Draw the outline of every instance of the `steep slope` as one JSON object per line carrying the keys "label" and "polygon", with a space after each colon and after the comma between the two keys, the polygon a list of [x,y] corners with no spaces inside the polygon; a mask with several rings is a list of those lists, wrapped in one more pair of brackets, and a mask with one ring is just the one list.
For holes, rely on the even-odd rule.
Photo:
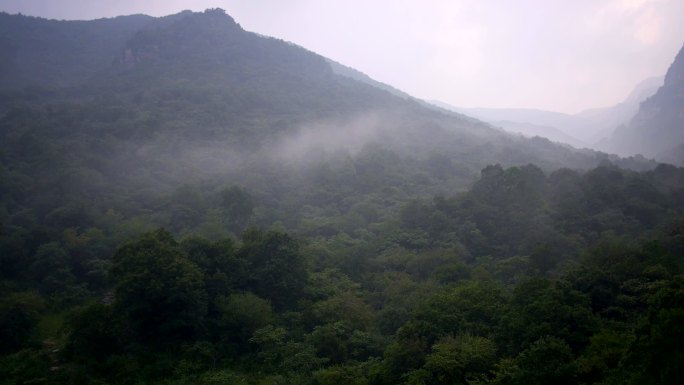
{"label": "steep slope", "polygon": [[137,31],[152,22],[154,18],[142,15],[137,15],[89,21],[58,21],[0,13],[0,48],[3,58],[0,62],[0,87],[4,90],[29,86],[64,86],[78,84],[88,81],[97,73],[110,66],[116,58],[114,47],[119,47]]}
{"label": "steep slope", "polygon": [[[100,58],[88,66],[88,76],[80,77],[56,64],[49,79],[38,78],[22,60],[43,55],[39,49],[13,58],[14,66],[5,68],[2,78],[16,81],[2,89],[2,115],[0,119],[0,155],[2,222],[21,221],[21,213],[30,210],[41,220],[56,220],[68,226],[81,225],[90,214],[114,209],[128,217],[156,211],[158,197],[188,184],[211,190],[235,183],[251,190],[266,210],[259,223],[266,225],[278,220],[304,224],[307,216],[336,205],[342,213],[363,199],[380,199],[385,207],[395,208],[412,197],[452,193],[466,188],[487,164],[519,165],[533,163],[548,171],[562,167],[587,169],[607,161],[642,169],[654,166],[640,159],[625,160],[592,151],[579,151],[544,140],[518,137],[469,118],[436,111],[373,86],[335,73],[325,58],[292,44],[248,32],[220,9],[198,13],[186,12],[162,18],[135,17],[92,21],[117,31],[111,45],[84,44],[76,51],[68,40],[39,35],[63,51],[70,64],[88,56]],[[47,21],[7,15],[28,30]],[[50,21],[71,34],[81,30],[79,23]],[[8,44],[21,46],[24,33],[18,30]],[[129,26],[139,22],[138,30]]]}
{"label": "steep slope", "polygon": [[663,84],[653,96],[641,103],[638,113],[626,126],[617,129],[607,144],[607,148],[622,154],[629,155],[638,153],[664,161],[670,161],[681,165],[683,142],[684,144],[684,47],[683,47],[668,70]]}
{"label": "steep slope", "polygon": [[611,107],[591,109],[582,111],[574,116],[584,122],[589,135],[588,136],[589,143],[596,144],[596,148],[601,149],[599,142],[603,139],[612,135],[616,128],[627,123],[635,116],[638,111],[640,103],[653,95],[663,83],[664,77],[660,76],[646,79],[635,86],[632,91],[625,100]]}
{"label": "steep slope", "polygon": [[335,73],[373,86],[377,88],[385,90],[394,95],[407,99],[411,99],[414,97],[387,84],[375,80],[363,73],[359,71],[332,60],[326,59]]}

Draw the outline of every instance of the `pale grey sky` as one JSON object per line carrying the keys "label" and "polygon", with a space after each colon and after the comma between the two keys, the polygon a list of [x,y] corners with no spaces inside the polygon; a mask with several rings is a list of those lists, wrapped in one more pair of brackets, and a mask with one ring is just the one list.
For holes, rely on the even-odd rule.
{"label": "pale grey sky", "polygon": [[358,70],[420,98],[438,100],[461,107],[492,107],[535,108],[572,113],[588,108],[612,105],[624,99],[634,86],[645,78],[664,74],[684,42],[684,0],[355,0],[108,0],[0,0],[0,11],[60,19],[90,19],[137,13],[161,16],[187,9],[198,11],[215,7],[224,8],[245,29],[293,42]]}

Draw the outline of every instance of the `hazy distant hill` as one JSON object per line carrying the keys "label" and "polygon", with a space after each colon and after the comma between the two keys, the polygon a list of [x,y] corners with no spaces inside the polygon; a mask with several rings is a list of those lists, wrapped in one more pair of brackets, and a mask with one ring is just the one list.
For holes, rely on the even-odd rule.
{"label": "hazy distant hill", "polygon": [[647,156],[682,165],[684,161],[684,50],[683,47],[668,70],[663,84],[653,96],[641,103],[638,113],[628,124],[616,130],[612,137],[606,142],[606,148],[618,153],[628,155],[639,153]]}
{"label": "hazy distant hill", "polygon": [[646,79],[636,85],[632,91],[625,100],[611,107],[590,109],[582,111],[574,116],[580,120],[585,122],[585,130],[590,143],[595,144],[601,140],[610,136],[617,127],[630,121],[638,111],[640,103],[652,96],[663,83],[664,76],[659,76]]}
{"label": "hazy distant hill", "polygon": [[494,125],[500,127],[509,132],[522,134],[529,137],[538,136],[546,138],[552,141],[569,144],[578,148],[587,147],[587,144],[571,134],[558,127],[565,127],[566,129],[574,125],[574,118],[570,115],[556,112],[532,109],[508,109],[486,108],[460,108],[436,101],[431,102],[438,106],[471,116]]}
{"label": "hazy distant hill", "polygon": [[628,122],[636,113],[641,102],[653,94],[662,83],[663,77],[653,77],[645,80],[638,84],[626,99],[622,102],[610,107],[590,109],[576,114],[569,114],[533,109],[464,108],[454,107],[438,102],[432,102],[442,107],[475,117],[511,132],[516,132],[528,136],[541,136],[557,142],[566,143],[580,148],[585,147],[603,149],[600,141],[609,136],[619,126]]}
{"label": "hazy distant hill", "polygon": [[490,123],[509,132],[518,133],[527,137],[543,137],[555,142],[568,144],[577,148],[582,148],[591,147],[585,143],[568,135],[562,131],[554,127],[521,122],[504,120],[502,121],[491,121]]}

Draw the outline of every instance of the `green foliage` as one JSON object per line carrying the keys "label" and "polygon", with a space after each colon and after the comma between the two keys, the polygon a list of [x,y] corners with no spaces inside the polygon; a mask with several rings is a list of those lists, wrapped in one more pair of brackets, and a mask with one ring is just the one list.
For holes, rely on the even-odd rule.
{"label": "green foliage", "polygon": [[275,308],[279,310],[293,308],[301,297],[308,282],[307,264],[300,252],[298,243],[287,234],[271,231],[265,233],[255,229],[250,229],[242,235],[243,245],[237,255],[248,263],[249,276],[245,288],[264,298],[270,300]]}
{"label": "green foliage", "polygon": [[180,247],[189,260],[202,271],[205,290],[206,288],[209,304],[209,315],[216,315],[218,311],[216,304],[219,298],[224,296],[235,288],[243,285],[248,274],[246,262],[237,258],[234,242],[231,238],[226,238],[212,242],[206,239],[198,237],[186,237],[180,243]]}
{"label": "green foliage", "polygon": [[580,380],[584,383],[593,383],[600,382],[602,378],[609,377],[618,373],[617,368],[629,345],[634,336],[629,332],[610,329],[605,329],[595,333],[590,339],[590,343],[584,351],[582,356],[577,359],[577,367]]}
{"label": "green foliage", "polygon": [[342,292],[325,300],[317,302],[313,307],[313,311],[318,321],[322,323],[340,321],[344,322],[347,326],[357,330],[367,330],[371,327],[373,320],[373,310],[356,294],[349,292]]}
{"label": "green foliage", "polygon": [[437,341],[432,347],[432,351],[426,358],[422,368],[409,374],[407,384],[469,384],[480,378],[485,378],[496,361],[496,346],[494,342],[482,337],[466,334],[455,337],[447,336]]}
{"label": "green foliage", "polygon": [[369,382],[359,365],[347,365],[345,366],[333,366],[323,369],[321,369],[313,373],[313,383],[317,385],[334,385],[338,384],[361,385],[367,385]]}
{"label": "green foliage", "polygon": [[582,349],[587,345],[589,336],[595,331],[596,321],[589,305],[589,301],[586,295],[571,288],[562,281],[556,283],[543,279],[531,279],[516,286],[508,310],[503,321],[503,327],[505,331],[502,336],[508,336],[511,350],[516,353],[518,347],[525,348],[538,339],[547,336],[553,336],[564,340],[575,351]]}
{"label": "green foliage", "polygon": [[287,331],[281,327],[275,327],[269,325],[254,332],[253,336],[249,341],[257,346],[258,350],[257,356],[267,370],[284,373],[301,372],[307,374],[318,368],[328,360],[317,357],[315,352],[312,346],[302,342],[298,342],[287,338]]}
{"label": "green foliage", "polygon": [[646,317],[639,326],[635,334],[636,338],[627,351],[623,369],[632,373],[630,381],[648,384],[674,384],[681,380],[683,373],[682,365],[684,358],[680,342],[684,336],[684,310],[682,306],[684,299],[684,277],[678,275],[667,285],[654,294]]}
{"label": "green foliage", "polygon": [[334,73],[324,58],[293,45],[246,32],[220,9],[158,18],[135,16],[87,22],[61,22],[0,14],[0,47],[7,57],[0,67],[0,383],[151,384],[425,384],[676,383],[682,376],[682,274],[684,270],[684,169],[666,165],[637,173],[609,163],[647,170],[655,165],[642,159],[623,160],[603,154],[560,147],[542,139],[514,138],[460,116],[444,114]]}
{"label": "green foliage", "polygon": [[26,345],[31,334],[38,321],[39,312],[45,307],[44,301],[38,294],[31,292],[22,292],[18,293],[11,293],[0,298],[0,340],[3,342],[0,345],[0,354],[13,352]]}
{"label": "green foliage", "polygon": [[515,359],[503,361],[496,371],[496,377],[493,382],[499,384],[523,385],[562,384],[576,384],[576,369],[570,348],[563,340],[553,337],[542,337],[520,353]]}
{"label": "green foliage", "polygon": [[51,360],[49,356],[46,352],[42,351],[37,352],[29,349],[24,349],[13,354],[0,356],[0,377],[3,385],[18,385],[30,382],[38,383],[53,380],[53,378],[57,384],[59,380],[58,376],[51,372]]}
{"label": "green foliage", "polygon": [[328,362],[336,364],[343,363],[352,360],[364,361],[370,357],[381,354],[380,341],[369,332],[353,328],[346,322],[340,321],[317,326],[312,332],[309,340],[315,349],[317,355],[323,358]]}
{"label": "green foliage", "polygon": [[217,301],[217,306],[221,316],[217,324],[221,338],[225,340],[225,343],[235,343],[239,348],[239,350],[248,350],[248,343],[255,331],[271,324],[275,321],[274,314],[269,301],[262,299],[251,293],[233,294],[227,297],[220,297]]}
{"label": "green foliage", "polygon": [[76,311],[70,318],[68,325],[69,335],[65,350],[67,356],[77,361],[91,366],[95,366],[104,362],[113,354],[121,353],[132,337],[128,328],[127,320],[111,306],[100,304],[92,304]]}
{"label": "green foliage", "polygon": [[[6,280],[2,324],[9,344],[2,362],[17,367],[7,375],[45,376],[47,365],[63,367],[54,376],[69,375],[83,383],[141,381],[146,382],[211,383],[228,379],[242,383],[283,382],[395,384],[464,383],[570,383],[671,382],[679,377],[680,312],[681,232],[674,204],[657,230],[644,229],[640,240],[625,239],[650,221],[634,217],[628,225],[600,221],[607,213],[597,205],[590,209],[578,200],[568,200],[564,177],[577,181],[587,196],[601,199],[606,190],[596,176],[567,173],[545,177],[533,166],[508,170],[493,166],[473,191],[451,198],[415,201],[381,220],[372,215],[365,231],[358,234],[293,238],[281,222],[276,230],[247,229],[238,242],[226,237],[229,229],[221,226],[215,241],[192,235],[178,240],[164,229],[145,233],[113,250],[112,242],[130,229],[109,210],[99,227],[63,229],[52,242],[48,233],[24,233],[11,227],[15,241],[4,244],[31,262],[14,265],[29,278],[25,284],[47,293],[47,307],[82,302],[89,292],[99,292],[98,303],[91,302],[71,312],[63,329],[53,327],[38,331],[34,328],[45,305],[40,296],[10,290],[20,285]],[[220,206],[220,195],[182,187],[170,199],[197,212],[209,213],[212,199]],[[653,185],[666,197],[670,189],[650,180],[651,175],[606,170],[612,183],[630,178]],[[608,230],[599,233],[583,231],[582,226],[594,214],[593,224]],[[525,236],[501,224],[512,220],[528,229]],[[31,356],[22,367],[11,363],[18,355]],[[39,240],[33,250],[21,250],[34,239]],[[542,190],[529,198],[527,188]],[[51,342],[41,349],[38,338]],[[335,217],[340,211],[316,214]],[[633,190],[612,193],[631,196]],[[610,208],[624,210],[626,203]],[[501,195],[499,189],[515,193]]]}
{"label": "green foliage", "polygon": [[424,307],[416,311],[416,317],[427,324],[434,330],[432,338],[443,335],[454,335],[466,333],[488,336],[498,335],[498,326],[505,310],[508,300],[501,286],[494,282],[480,281],[471,281],[446,292],[434,296],[426,301]]}
{"label": "green foliage", "polygon": [[202,331],[202,322],[207,310],[206,293],[200,269],[183,255],[177,243],[169,233],[162,229],[143,235],[136,241],[127,244],[118,249],[114,256],[111,276],[115,286],[115,307],[128,316],[137,338],[161,342],[166,338],[188,339]]}

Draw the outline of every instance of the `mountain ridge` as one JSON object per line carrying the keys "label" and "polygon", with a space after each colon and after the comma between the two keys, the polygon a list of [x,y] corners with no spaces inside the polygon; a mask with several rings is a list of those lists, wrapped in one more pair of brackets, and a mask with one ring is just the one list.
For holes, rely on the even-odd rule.
{"label": "mountain ridge", "polygon": [[645,100],[640,104],[638,112],[629,123],[616,130],[605,146],[610,150],[625,155],[629,155],[638,153],[664,161],[669,161],[682,166],[684,158],[682,151],[684,140],[684,44],[666,73],[664,82],[654,95]]}
{"label": "mountain ridge", "polygon": [[[349,126],[335,123],[374,112],[376,116],[384,116],[377,125],[384,136],[379,140],[403,153],[412,145],[423,150],[411,156],[425,157],[433,146],[448,154],[453,162],[466,164],[474,172],[489,163],[517,164],[536,163],[547,170],[561,167],[588,168],[608,160],[620,162],[619,158],[605,154],[574,150],[542,141],[530,141],[505,134],[496,128],[467,117],[429,109],[416,99],[407,99],[367,83],[336,74],[324,57],[293,44],[245,31],[224,10],[214,9],[200,13],[184,12],[160,18],[136,17],[94,21],[87,25],[125,23],[114,42],[104,50],[97,38],[75,34],[73,29],[80,22],[56,22],[63,34],[42,36],[40,43],[52,42],[71,63],[88,56],[95,67],[64,90],[58,84],[72,81],[73,73],[50,67],[49,77],[36,77],[39,86],[58,88],[55,98],[28,92],[25,87],[36,85],[33,81],[24,83],[22,98],[4,97],[1,110],[6,110],[4,135],[16,135],[11,131],[23,129],[14,123],[12,109],[40,99],[45,108],[88,117],[64,134],[84,135],[92,140],[100,140],[93,134],[100,131],[123,141],[121,145],[133,153],[147,153],[136,148],[147,141],[170,152],[173,141],[181,150],[167,162],[182,162],[184,146],[211,140],[211,147],[224,140],[233,147],[262,148],[302,129],[322,121],[331,132]],[[12,69],[24,75],[37,67],[18,66],[2,72],[0,78],[15,79],[17,89],[26,76],[16,76]],[[26,44],[23,50],[30,52],[32,47],[21,35],[9,34],[0,39],[10,45]],[[53,64],[52,51],[32,53],[40,66]],[[64,43],[71,35],[87,41],[79,50],[69,53],[75,42]],[[52,111],[34,111],[35,118],[58,119]],[[29,23],[33,20],[22,16],[2,16]],[[19,63],[24,56],[10,58]],[[100,127],[96,130],[88,129],[89,125]],[[38,104],[28,104],[35,110]]]}

